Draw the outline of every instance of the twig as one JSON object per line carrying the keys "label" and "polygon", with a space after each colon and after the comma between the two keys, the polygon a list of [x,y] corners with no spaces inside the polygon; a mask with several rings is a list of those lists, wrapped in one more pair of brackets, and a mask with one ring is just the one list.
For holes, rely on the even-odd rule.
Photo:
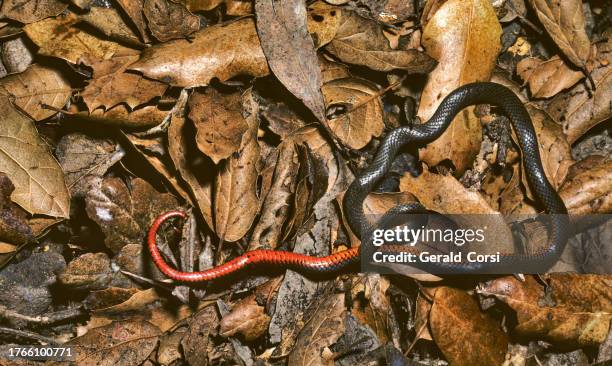
{"label": "twig", "polygon": [[43,336],[39,334],[32,332],[13,329],[4,327],[0,327],[0,333],[11,335],[17,337],[35,340],[49,344],[55,345],[59,343],[51,338]]}
{"label": "twig", "polygon": [[78,317],[85,314],[80,307],[73,308],[65,310],[55,312],[44,315],[34,316],[25,315],[12,310],[8,309],[4,306],[0,306],[0,317],[10,319],[14,319],[23,320],[30,323],[35,323],[45,325],[51,324],[59,322]]}

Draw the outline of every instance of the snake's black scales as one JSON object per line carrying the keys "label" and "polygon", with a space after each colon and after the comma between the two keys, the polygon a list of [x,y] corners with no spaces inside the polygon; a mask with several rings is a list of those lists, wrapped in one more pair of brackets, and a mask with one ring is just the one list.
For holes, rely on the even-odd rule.
{"label": "snake's black scales", "polygon": [[[478,82],[465,85],[455,90],[444,99],[431,119],[425,123],[407,127],[401,127],[389,132],[382,141],[372,163],[354,180],[345,194],[344,203],[345,214],[353,232],[362,239],[371,229],[364,214],[363,203],[366,197],[389,170],[400,148],[410,143],[428,143],[440,137],[457,114],[465,107],[477,104],[489,104],[500,108],[509,119],[518,138],[528,182],[535,196],[542,204],[545,210],[551,216],[547,247],[529,254],[502,253],[502,263],[476,262],[468,263],[414,262],[414,266],[431,273],[470,273],[477,272],[500,273],[512,273],[517,272],[534,273],[547,271],[559,258],[566,244],[569,231],[567,211],[564,203],[546,178],[539,153],[536,135],[529,115],[522,103],[514,93],[502,85],[489,82]],[[413,204],[405,207],[399,207],[385,216],[393,216],[400,212],[405,213],[414,212],[423,209],[418,205]]]}

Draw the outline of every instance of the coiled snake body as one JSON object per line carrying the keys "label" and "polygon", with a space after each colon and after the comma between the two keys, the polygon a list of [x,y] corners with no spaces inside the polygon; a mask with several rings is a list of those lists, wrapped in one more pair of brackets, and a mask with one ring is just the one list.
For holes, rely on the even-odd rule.
{"label": "coiled snake body", "polygon": [[[368,241],[371,228],[367,221],[363,206],[364,200],[391,168],[391,164],[401,148],[409,143],[428,143],[441,136],[456,115],[467,106],[478,104],[489,104],[499,107],[510,120],[517,137],[522,154],[527,180],[536,198],[551,217],[547,244],[544,248],[529,254],[501,253],[501,263],[478,262],[447,263],[441,262],[417,262],[410,264],[430,273],[513,273],[517,272],[534,273],[546,271],[559,259],[567,241],[569,227],[566,208],[562,200],[546,178],[539,153],[536,134],[526,109],[514,93],[502,85],[488,82],[479,82],[465,85],[455,90],[446,97],[430,120],[425,123],[412,126],[400,127],[389,132],[382,141],[371,164],[357,176],[346,192],[343,204],[345,215],[352,230],[360,239]],[[203,281],[215,279],[233,273],[250,265],[264,263],[289,267],[299,270],[322,272],[336,271],[360,259],[360,248],[353,248],[324,257],[316,257],[289,252],[268,250],[259,250],[248,252],[222,265],[199,272],[180,272],[169,266],[162,258],[156,244],[156,233],[160,225],[168,218],[177,216],[184,217],[182,211],[171,211],[157,218],[149,231],[148,244],[154,262],[168,277],[181,281]],[[418,204],[409,204],[393,208],[385,217],[423,211],[423,207]],[[383,245],[379,250],[396,251],[392,245],[387,250]]]}

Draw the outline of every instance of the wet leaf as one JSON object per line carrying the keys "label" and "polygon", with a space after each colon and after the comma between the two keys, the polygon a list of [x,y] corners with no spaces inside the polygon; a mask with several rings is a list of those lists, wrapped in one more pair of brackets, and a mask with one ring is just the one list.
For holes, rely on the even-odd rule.
{"label": "wet leaf", "polygon": [[476,301],[463,291],[448,287],[439,287],[436,292],[430,314],[430,326],[434,340],[450,364],[457,365],[479,365],[483,364],[498,365],[504,361],[508,346],[508,336],[501,330],[501,326],[492,318],[481,312]]}
{"label": "wet leaf", "polygon": [[582,6],[582,1],[578,0],[529,0],[532,7],[536,11],[537,16],[547,32],[563,53],[575,66],[585,68],[590,52],[590,42],[585,29],[585,18]]}
{"label": "wet leaf", "polygon": [[40,137],[32,121],[13,108],[8,98],[0,98],[0,149],[3,153],[0,158],[0,171],[5,171],[16,188],[12,195],[12,200],[32,214],[42,214],[57,217],[67,218],[69,214],[69,197],[62,170],[58,163],[49,151],[48,147]]}
{"label": "wet leaf", "polygon": [[177,86],[191,87],[208,85],[211,79],[215,77],[221,81],[225,81],[235,76],[244,74],[259,77],[268,75],[269,71],[252,19],[243,19],[227,24],[222,24],[209,27],[195,33],[191,40],[175,40],[151,47],[144,51],[140,60],[129,68],[142,72],[145,76]]}
{"label": "wet leaf", "polygon": [[582,72],[574,70],[567,66],[559,56],[555,56],[545,61],[538,58],[530,57],[521,60],[517,65],[517,73],[529,86],[531,93],[534,98],[548,98],[554,96],[563,90],[572,86],[585,76]]}
{"label": "wet leaf", "polygon": [[544,338],[554,342],[559,342],[565,344],[596,345],[602,342],[607,335],[612,317],[612,303],[609,277],[600,275],[583,275],[569,273],[545,275],[545,279],[549,282],[550,290],[547,296],[543,286],[534,278],[529,275],[524,283],[512,277],[503,277],[479,286],[478,293],[494,297],[510,306],[516,313],[518,324],[515,329],[519,334]]}
{"label": "wet leaf", "polygon": [[0,84],[0,95],[9,97],[12,102],[31,117],[38,121],[57,114],[52,110],[42,108],[42,104],[61,109],[66,103],[70,97],[72,90],[68,81],[61,72],[48,67],[37,65],[31,65],[27,70],[19,74],[13,75],[3,78]]}
{"label": "wet leaf", "polygon": [[306,22],[306,9],[304,0],[255,0],[255,9],[257,17],[257,30],[264,54],[273,73],[285,87],[308,107],[319,121],[325,121],[325,106],[323,96],[321,92],[322,78],[317,56],[312,39],[307,29]]}
{"label": "wet leaf", "polygon": [[365,79],[347,78],[330,81],[323,85],[322,91],[325,98],[327,109],[327,124],[336,137],[350,148],[359,149],[365,146],[373,137],[377,137],[382,133],[384,126],[382,118],[382,105],[377,86]]}
{"label": "wet leaf", "polygon": [[3,2],[1,10],[4,18],[5,17],[16,20],[22,23],[33,23],[48,17],[55,16],[63,12],[68,6],[66,3],[59,0],[27,0],[23,1],[15,0],[7,0]]}
{"label": "wet leaf", "polygon": [[[443,99],[452,91],[462,85],[477,81],[489,81],[500,47],[501,28],[489,0],[470,0],[466,1],[452,0],[443,3],[426,25],[423,32],[422,42],[428,54],[440,63],[430,74],[422,94],[417,115],[426,122],[433,114]],[[470,167],[479,150],[482,137],[481,123],[473,112],[473,107],[461,111],[442,136],[428,145],[426,149],[420,151],[420,158],[430,166],[434,166],[445,160],[450,160],[459,175]]]}
{"label": "wet leaf", "polygon": [[181,5],[171,1],[165,0],[144,0],[144,6],[143,11],[148,23],[149,28],[154,37],[163,42],[175,39],[183,38],[200,29],[200,20],[198,16],[192,14]]}

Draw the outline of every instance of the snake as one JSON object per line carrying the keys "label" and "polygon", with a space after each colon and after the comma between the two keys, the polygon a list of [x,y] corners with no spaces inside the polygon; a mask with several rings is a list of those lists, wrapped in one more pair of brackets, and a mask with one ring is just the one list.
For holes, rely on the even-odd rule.
{"label": "snake", "polygon": [[[323,273],[336,272],[362,260],[361,248],[370,243],[373,226],[367,219],[363,204],[367,196],[388,173],[395,158],[403,147],[409,144],[423,145],[432,142],[441,136],[461,110],[471,105],[486,104],[499,108],[509,120],[517,138],[528,184],[535,198],[542,206],[549,219],[547,245],[530,253],[505,252],[500,254],[501,261],[497,263],[485,262],[415,262],[410,265],[430,273],[451,273],[458,274],[491,273],[503,274],[514,273],[541,273],[551,268],[559,259],[566,245],[570,229],[566,206],[546,176],[540,155],[536,133],[529,114],[520,99],[508,87],[492,82],[474,82],[459,87],[447,95],[427,122],[401,126],[388,132],[381,141],[371,163],[358,174],[349,186],[344,196],[343,209],[348,224],[352,231],[362,242],[361,246],[339,251],[327,256],[313,256],[287,251],[261,249],[249,251],[223,264],[202,271],[184,272],[175,269],[165,262],[157,246],[156,239],[158,228],[167,220],[174,217],[185,218],[185,213],[179,210],[167,212],[157,217],[151,226],[147,238],[147,243],[153,261],[163,274],[174,280],[188,282],[209,281],[222,278],[255,265],[273,265],[305,272]],[[391,220],[401,215],[425,212],[425,208],[417,202],[394,206],[380,221]],[[376,250],[394,253],[401,251],[419,252],[416,248],[393,245],[383,245]]]}

